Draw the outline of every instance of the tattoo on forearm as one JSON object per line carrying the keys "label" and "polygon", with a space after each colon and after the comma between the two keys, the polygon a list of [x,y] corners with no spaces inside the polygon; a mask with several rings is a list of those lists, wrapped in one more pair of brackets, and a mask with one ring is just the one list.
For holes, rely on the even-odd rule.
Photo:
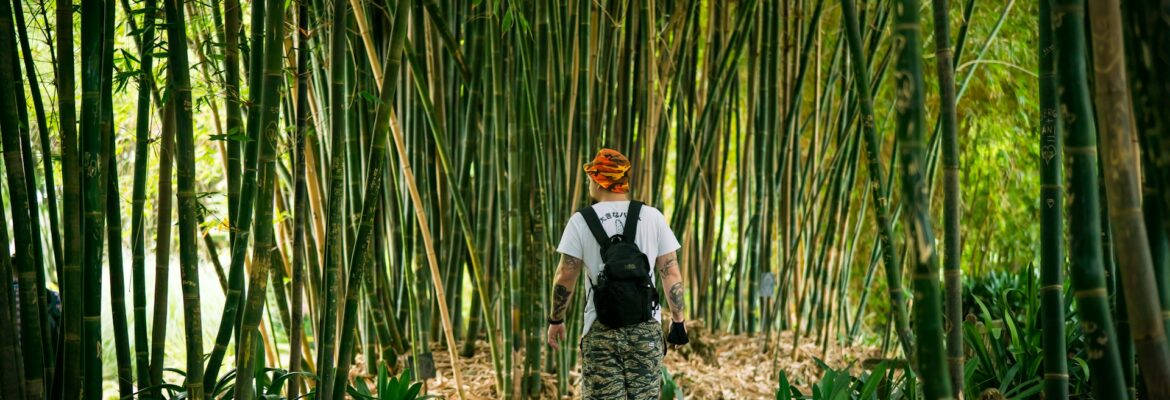
{"label": "tattoo on forearm", "polygon": [[571,291],[566,287],[557,283],[554,289],[554,302],[552,318],[558,320],[563,320],[569,302]]}
{"label": "tattoo on forearm", "polygon": [[659,270],[660,273],[664,274],[672,268],[677,266],[677,261],[675,257],[672,257],[664,263]]}
{"label": "tattoo on forearm", "polygon": [[672,313],[677,314],[681,314],[684,309],[684,292],[682,282],[677,282],[671,286],[668,296]]}
{"label": "tattoo on forearm", "polygon": [[583,260],[572,256],[566,255],[562,255],[561,266],[566,272],[572,272],[576,273],[582,268],[583,264]]}

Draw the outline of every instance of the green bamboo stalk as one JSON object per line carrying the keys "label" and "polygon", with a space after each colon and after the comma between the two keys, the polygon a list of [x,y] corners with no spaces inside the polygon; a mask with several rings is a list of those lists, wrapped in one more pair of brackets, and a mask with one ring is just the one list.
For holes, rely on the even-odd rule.
{"label": "green bamboo stalk", "polygon": [[959,162],[954,74],[948,12],[948,0],[933,0],[933,13],[936,65],[940,91],[940,109],[944,175],[944,248],[945,312],[944,319],[949,327],[946,338],[947,361],[951,376],[951,386],[957,394],[963,392],[964,361],[961,316],[962,301],[961,264],[962,245],[960,234],[960,213]]}
{"label": "green bamboo stalk", "polygon": [[[6,398],[24,398],[24,391],[22,371],[18,368],[6,368],[0,371],[0,393]],[[19,345],[16,335],[17,329],[0,329],[0,356],[16,365],[23,364]],[[14,314],[15,309],[13,304],[15,297],[11,291],[11,285],[5,285],[0,290],[0,323],[7,327],[15,327]],[[12,273],[11,261],[7,259],[0,259],[0,276],[11,277]],[[6,230],[6,227],[0,227],[0,231]],[[0,233],[6,239],[7,233]]]}
{"label": "green bamboo stalk", "polygon": [[[1131,64],[1138,67],[1139,73],[1133,77],[1134,99],[1138,110],[1145,108],[1149,110],[1146,117],[1150,120],[1141,132],[1145,138],[1142,148],[1142,154],[1150,157],[1149,174],[1156,175],[1160,184],[1158,188],[1162,211],[1170,208],[1170,134],[1167,134],[1170,124],[1165,114],[1156,110],[1170,99],[1170,79],[1158,72],[1170,68],[1170,53],[1154,50],[1165,48],[1170,44],[1170,11],[1155,2],[1134,2],[1126,6],[1133,16],[1127,26],[1135,31],[1136,47],[1128,53],[1132,58]],[[1166,235],[1170,235],[1170,212],[1162,212],[1162,226]],[[1170,330],[1170,314],[1166,314],[1166,327]],[[1170,275],[1170,271],[1162,270],[1163,274]]]}
{"label": "green bamboo stalk", "polygon": [[257,327],[261,321],[272,259],[277,250],[273,236],[273,209],[272,205],[276,183],[275,148],[280,125],[280,88],[283,78],[282,65],[284,22],[285,9],[283,0],[269,0],[265,16],[264,81],[259,89],[263,91],[260,105],[256,108],[264,114],[257,115],[261,129],[258,157],[259,179],[256,185],[257,196],[254,202],[256,219],[254,233],[253,259],[249,275],[249,289],[243,311],[237,350],[237,380],[234,396],[238,399],[251,399],[253,395],[252,380],[259,360],[254,359],[259,349]]}
{"label": "green bamboo stalk", "polygon": [[61,146],[63,194],[63,221],[65,225],[78,228],[64,230],[64,264],[62,271],[63,320],[62,359],[63,397],[73,399],[81,397],[82,373],[81,359],[82,311],[83,299],[82,294],[84,277],[81,267],[82,239],[82,222],[80,188],[81,184],[76,120],[74,51],[73,32],[73,1],[58,2],[56,13],[58,73],[57,77],[58,123],[61,139]]}
{"label": "green bamboo stalk", "polygon": [[[392,111],[388,114],[391,137],[393,138],[399,161],[399,165],[412,200],[411,204],[416,216],[417,227],[421,237],[429,268],[431,282],[435,292],[435,298],[438,304],[440,323],[443,329],[447,349],[451,358],[454,379],[459,398],[465,398],[463,389],[462,380],[450,314],[448,309],[444,284],[438,269],[438,262],[430,229],[430,225],[424,203],[419,193],[418,186],[406,149],[400,127],[395,115]],[[410,54],[408,43],[405,51]],[[413,71],[417,74],[421,71]]]}
{"label": "green bamboo stalk", "polygon": [[[224,5],[225,9],[224,14],[225,25],[224,30],[224,57],[226,124],[226,132],[228,139],[226,144],[227,160],[228,216],[229,222],[232,226],[236,225],[240,206],[241,169],[242,165],[241,154],[241,139],[247,137],[242,120],[241,111],[239,57],[239,31],[241,23],[241,13],[239,0],[226,0]],[[234,243],[238,232],[232,228],[229,232],[229,243]]]}
{"label": "green bamboo stalk", "polygon": [[101,340],[100,320],[101,310],[101,246],[104,234],[103,199],[102,187],[105,182],[102,178],[103,160],[102,132],[101,121],[102,115],[103,69],[113,67],[103,65],[106,52],[113,49],[105,49],[105,20],[114,16],[106,14],[105,1],[92,1],[82,3],[82,100],[80,144],[81,148],[83,197],[82,203],[84,240],[82,258],[84,282],[84,327],[81,350],[84,368],[83,383],[83,398],[99,398],[102,391],[102,372],[100,346]]}
{"label": "green bamboo stalk", "polygon": [[383,168],[388,155],[386,148],[392,102],[397,85],[397,73],[406,32],[406,20],[411,4],[410,0],[400,1],[395,13],[395,20],[388,65],[383,72],[383,85],[378,105],[377,116],[374,121],[372,148],[366,174],[366,184],[360,222],[355,236],[354,247],[350,255],[350,273],[345,292],[344,313],[342,322],[336,381],[333,386],[333,397],[339,399],[344,397],[344,390],[347,385],[356,331],[357,304],[369,260],[368,254],[371,249],[374,218],[381,204],[383,184]]}
{"label": "green bamboo stalk", "polygon": [[106,220],[107,250],[109,261],[109,271],[112,315],[114,330],[119,392],[122,397],[130,397],[134,392],[133,385],[134,381],[130,358],[129,339],[125,301],[125,283],[123,267],[122,252],[120,200],[118,186],[117,162],[115,155],[115,137],[112,124],[108,124],[105,132],[106,160],[107,179],[106,202]]}
{"label": "green bamboo stalk", "polygon": [[944,352],[941,296],[939,292],[938,265],[930,216],[928,192],[923,178],[925,170],[924,109],[920,29],[917,4],[913,1],[895,2],[894,49],[898,57],[895,75],[897,126],[902,172],[902,200],[906,207],[907,243],[910,258],[915,266],[913,276],[915,288],[915,329],[916,345],[914,356],[917,371],[922,377],[925,397],[933,399],[947,399],[953,396]]}
{"label": "green bamboo stalk", "polygon": [[1102,257],[1096,148],[1092,107],[1088,91],[1085,60],[1084,0],[1054,0],[1052,19],[1054,26],[1056,72],[1059,78],[1057,90],[1064,130],[1064,152],[1069,162],[1069,237],[1071,277],[1084,339],[1087,349],[1094,396],[1098,398],[1126,398],[1126,393],[1118,351],[1118,342],[1108,303]]}
{"label": "green bamboo stalk", "polygon": [[[1102,185],[1099,189],[1100,197],[1100,205],[1102,256],[1105,270],[1107,291],[1115,324],[1115,329],[1118,339],[1118,349],[1124,382],[1129,399],[1136,399],[1135,358],[1134,345],[1124,292],[1125,287],[1118,284],[1118,268],[1115,255],[1115,249],[1108,210],[1108,197],[1106,193],[1106,187]],[[1098,182],[1104,182],[1103,169],[1098,169]],[[1105,158],[1098,146],[1098,159]]]}
{"label": "green bamboo stalk", "polygon": [[893,243],[893,234],[889,212],[889,199],[880,158],[880,145],[876,133],[876,127],[866,59],[861,49],[861,35],[856,10],[851,0],[842,0],[842,12],[844,16],[850,57],[853,61],[854,75],[860,109],[861,126],[865,141],[865,152],[870,174],[870,184],[875,214],[878,224],[878,232],[890,300],[895,319],[894,328],[900,341],[904,353],[909,357],[915,352],[906,310],[904,296],[901,285],[901,269]]}
{"label": "green bamboo stalk", "polygon": [[[172,98],[176,105],[176,161],[179,214],[180,270],[184,303],[184,323],[186,336],[187,366],[186,386],[188,397],[198,399],[204,397],[202,327],[198,277],[197,205],[195,185],[194,139],[191,90],[187,56],[187,51],[170,51],[168,55],[169,78]],[[167,0],[165,4],[167,23],[168,46],[173,49],[187,49],[186,22],[181,0]]]}
{"label": "green bamboo stalk", "polygon": [[332,11],[331,40],[328,48],[330,52],[329,97],[329,113],[331,138],[329,142],[332,146],[328,174],[330,183],[327,204],[325,249],[323,318],[320,334],[318,354],[318,392],[324,400],[332,399],[335,373],[335,343],[337,331],[337,313],[332,310],[338,310],[338,294],[341,290],[342,237],[343,227],[342,214],[344,207],[344,154],[342,146],[346,133],[345,116],[348,109],[344,78],[346,37],[347,15],[347,4],[343,1],[335,1]]}
{"label": "green bamboo stalk", "polygon": [[[26,75],[37,119],[39,138],[41,145],[41,155],[45,177],[45,191],[47,195],[48,213],[50,225],[49,234],[53,252],[54,267],[59,277],[63,263],[63,257],[57,207],[57,197],[55,187],[47,119],[34,64],[23,12],[21,8],[21,2],[13,2],[16,19],[16,25],[20,42]],[[54,358],[52,345],[47,348],[49,357]],[[26,165],[33,165],[30,149]],[[31,169],[26,168],[34,175],[30,182],[35,182],[35,168]],[[39,217],[33,219],[34,223],[39,223]],[[39,235],[40,229],[34,229]],[[49,375],[47,381],[53,381]],[[30,198],[31,203],[36,198]],[[38,248],[40,243],[36,241]]]}
{"label": "green bamboo stalk", "polygon": [[[290,345],[288,370],[292,373],[300,371],[302,362],[301,343],[304,331],[302,320],[304,308],[303,272],[306,254],[305,247],[305,227],[308,216],[308,191],[305,179],[306,169],[306,138],[311,132],[308,97],[309,59],[308,0],[297,1],[297,54],[296,107],[297,119],[294,149],[295,170],[294,197],[294,216],[292,280],[292,297]],[[294,374],[288,384],[288,398],[296,400],[301,390],[300,378]]]}
{"label": "green bamboo stalk", "polygon": [[[1160,208],[1161,202],[1159,191],[1160,186],[1166,183],[1160,182],[1151,173],[1143,176],[1146,180],[1143,189],[1143,208],[1145,220],[1148,228],[1149,239],[1156,283],[1160,297],[1160,307],[1163,325],[1170,324],[1170,297],[1170,241],[1167,237],[1162,218],[1166,212]],[[1146,160],[1143,164],[1144,170],[1151,170],[1152,161]]]}
{"label": "green bamboo stalk", "polygon": [[0,94],[0,126],[0,134],[3,140],[4,160],[12,210],[14,237],[16,244],[16,260],[18,268],[21,324],[20,328],[21,348],[24,373],[24,397],[31,399],[40,399],[45,397],[45,367],[41,304],[41,297],[37,288],[37,269],[43,266],[34,265],[33,255],[29,251],[32,247],[33,233],[29,225],[28,200],[29,195],[25,182],[25,171],[21,161],[20,135],[17,118],[18,96],[24,98],[23,89],[18,93],[17,77],[11,74],[19,70],[16,63],[16,43],[11,4],[6,0],[0,2],[0,42],[7,48],[0,51]]}
{"label": "green bamboo stalk", "polygon": [[[32,236],[31,261],[37,266],[33,289],[39,298],[41,304],[48,304],[45,266],[41,241],[40,214],[37,200],[36,169],[30,142],[28,107],[24,93],[23,82],[17,79],[14,83],[14,96],[18,117],[17,123],[22,164],[26,177],[26,190],[29,194],[29,219]],[[27,31],[25,27],[23,10],[18,2],[13,4],[17,30],[22,49],[25,53],[25,67],[31,66],[30,55],[27,44]],[[42,358],[45,362],[44,381],[48,383],[52,382],[54,370],[51,360],[55,360],[54,347],[50,344],[42,348]],[[43,132],[46,124],[36,85],[35,69],[26,68],[31,80],[38,120],[38,124]],[[48,307],[38,307],[42,341],[44,343],[51,342],[52,338],[48,325]],[[12,74],[14,78],[21,76],[21,70],[15,59],[16,54],[14,49],[13,55]],[[16,50],[16,37],[9,45]]]}
{"label": "green bamboo stalk", "polygon": [[[237,332],[237,346],[239,342],[237,326],[240,320],[240,307],[244,290],[244,267],[248,246],[251,238],[254,210],[253,205],[257,196],[257,179],[258,169],[257,160],[259,149],[260,131],[262,80],[263,50],[263,18],[265,10],[265,1],[257,1],[252,4],[252,27],[249,79],[251,88],[249,94],[249,117],[245,128],[246,142],[244,152],[243,173],[237,207],[237,214],[230,216],[233,235],[231,242],[231,260],[228,270],[228,289],[220,325],[208,359],[204,381],[204,387],[213,387],[218,377],[228,345],[233,336],[233,332]],[[229,113],[234,105],[238,103],[238,92],[233,101],[229,92]],[[238,7],[228,9],[229,19],[234,21],[238,16],[230,15],[239,11]],[[238,85],[229,87],[229,91],[238,90]]]}
{"label": "green bamboo stalk", "polygon": [[[438,155],[440,168],[448,181],[455,182],[449,156],[448,147],[445,140],[446,134],[445,130],[434,114],[430,101],[425,96],[426,91],[421,80],[415,79],[419,102],[425,116],[431,127],[432,138],[435,142],[435,151]],[[471,231],[467,209],[461,197],[454,195],[451,199],[454,204],[459,225],[469,255],[475,289],[479,293],[487,293],[487,287],[483,285],[484,273],[475,243],[476,236]],[[493,361],[493,367],[496,371],[497,385],[501,379],[503,368],[498,362],[501,354],[497,344],[497,332],[494,319],[486,316],[483,320]],[[492,310],[487,296],[479,296],[481,309],[486,310]],[[416,59],[407,51],[408,58],[413,66]],[[484,315],[492,315],[490,311]]]}
{"label": "green bamboo stalk", "polygon": [[1147,233],[1142,211],[1141,183],[1139,176],[1139,159],[1134,148],[1133,115],[1129,96],[1128,77],[1124,67],[1125,57],[1120,4],[1115,0],[1094,0],[1089,3],[1089,11],[1093,14],[1092,32],[1095,99],[1098,105],[1097,115],[1101,122],[1099,126],[1104,160],[1108,173],[1104,173],[1106,181],[1111,227],[1118,249],[1116,253],[1135,349],[1147,389],[1153,398],[1170,397],[1170,348],[1167,343]]}
{"label": "green bamboo stalk", "polygon": [[1054,400],[1065,400],[1069,398],[1069,378],[1066,351],[1064,285],[1063,271],[1064,259],[1062,206],[1064,202],[1063,197],[1062,156],[1062,128],[1058,117],[1055,64],[1051,8],[1053,0],[1041,0],[1039,22],[1040,93],[1041,135],[1040,141],[1041,171],[1041,263],[1040,267],[1041,321],[1043,328],[1042,346],[1044,350],[1044,391],[1046,398]]}
{"label": "green bamboo stalk", "polygon": [[[121,221],[117,199],[116,170],[109,167],[115,165],[114,154],[114,130],[112,89],[115,5],[113,1],[104,3],[106,15],[103,22],[103,43],[100,104],[101,108],[98,125],[103,155],[96,162],[95,167],[100,169],[99,175],[93,178],[103,180],[96,183],[100,188],[99,195],[104,197],[96,206],[104,209],[106,231],[114,234],[107,237],[111,302],[111,314],[114,326],[119,393],[126,397],[133,393],[133,380],[130,362],[127,320],[125,308],[125,286],[120,239]],[[100,248],[96,250],[100,264]],[[104,375],[98,375],[100,382]],[[103,228],[99,223],[97,229]],[[100,247],[100,236],[97,242]]]}
{"label": "green bamboo stalk", "polygon": [[[1163,159],[1161,150],[1157,147],[1167,125],[1166,115],[1157,111],[1162,98],[1161,88],[1154,81],[1154,57],[1142,57],[1143,53],[1153,55],[1154,39],[1159,35],[1166,36],[1157,27],[1158,22],[1150,23],[1157,15],[1147,8],[1149,4],[1136,4],[1127,8],[1126,31],[1129,79],[1134,105],[1135,121],[1139,126],[1143,179],[1143,209],[1149,237],[1155,275],[1160,295],[1163,323],[1166,330],[1170,332],[1170,291],[1170,244],[1167,240],[1167,221],[1170,217],[1170,212],[1163,211],[1167,203],[1162,194],[1167,181],[1165,172],[1157,167]],[[1156,15],[1151,19],[1150,14]]]}
{"label": "green bamboo stalk", "polygon": [[131,235],[133,293],[133,311],[135,330],[135,363],[137,367],[137,378],[138,388],[151,387],[146,313],[145,250],[145,208],[147,164],[149,156],[147,152],[150,133],[151,105],[150,90],[154,86],[153,63],[153,51],[155,36],[155,28],[156,0],[146,0],[143,9],[142,47],[139,58],[140,68],[138,77],[134,177],[132,190]]}
{"label": "green bamboo stalk", "polygon": [[[156,386],[161,382],[164,367],[166,332],[168,323],[167,316],[170,268],[170,257],[173,202],[175,197],[173,193],[173,180],[175,127],[176,123],[174,98],[170,97],[163,103],[163,118],[160,138],[158,178],[158,208],[156,221],[154,311],[151,333],[150,382]],[[153,398],[162,398],[161,387],[153,392]]]}

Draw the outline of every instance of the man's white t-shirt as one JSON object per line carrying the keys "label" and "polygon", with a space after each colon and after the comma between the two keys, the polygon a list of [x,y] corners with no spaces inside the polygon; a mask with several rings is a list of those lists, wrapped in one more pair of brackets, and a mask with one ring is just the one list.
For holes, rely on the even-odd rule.
{"label": "man's white t-shirt", "polygon": [[[565,229],[557,249],[559,253],[583,260],[588,278],[585,283],[586,293],[586,302],[582,337],[587,333],[597,317],[593,302],[590,280],[595,283],[601,270],[602,262],[599,245],[589,229],[581,213],[574,213]],[[651,265],[650,277],[652,282],[656,282],[654,265],[657,257],[678,250],[681,246],[660,211],[645,204],[641,210],[636,233],[635,243],[642,252],[646,254]],[[593,206],[608,237],[619,234],[624,230],[630,201],[599,202]],[[653,315],[656,320],[661,321],[660,310],[656,310]]]}

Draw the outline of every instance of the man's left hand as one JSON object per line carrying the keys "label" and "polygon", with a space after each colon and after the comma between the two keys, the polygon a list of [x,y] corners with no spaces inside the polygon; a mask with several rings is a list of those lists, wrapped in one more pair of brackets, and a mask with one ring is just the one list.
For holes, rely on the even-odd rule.
{"label": "man's left hand", "polygon": [[670,330],[667,337],[667,342],[671,344],[671,347],[676,349],[680,346],[687,344],[689,341],[684,322],[672,322]]}
{"label": "man's left hand", "polygon": [[558,350],[560,349],[560,342],[565,340],[565,327],[563,323],[561,324],[550,324],[548,329],[547,338],[547,342],[553,349]]}

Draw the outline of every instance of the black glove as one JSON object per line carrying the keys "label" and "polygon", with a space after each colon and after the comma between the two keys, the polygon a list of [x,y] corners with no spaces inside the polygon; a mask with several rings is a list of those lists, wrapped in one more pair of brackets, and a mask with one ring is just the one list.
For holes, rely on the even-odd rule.
{"label": "black glove", "polygon": [[670,330],[667,339],[668,343],[676,345],[684,345],[690,342],[683,322],[672,322]]}

